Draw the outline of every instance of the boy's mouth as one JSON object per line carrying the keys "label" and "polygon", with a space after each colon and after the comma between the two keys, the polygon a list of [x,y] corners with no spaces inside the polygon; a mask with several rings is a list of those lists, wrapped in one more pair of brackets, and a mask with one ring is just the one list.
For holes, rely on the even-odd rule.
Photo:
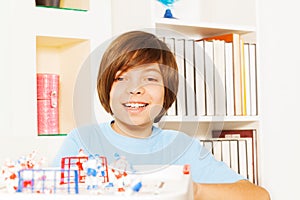
{"label": "boy's mouth", "polygon": [[131,102],[129,103],[125,103],[122,105],[128,108],[141,108],[145,107],[149,105],[148,103],[135,102]]}

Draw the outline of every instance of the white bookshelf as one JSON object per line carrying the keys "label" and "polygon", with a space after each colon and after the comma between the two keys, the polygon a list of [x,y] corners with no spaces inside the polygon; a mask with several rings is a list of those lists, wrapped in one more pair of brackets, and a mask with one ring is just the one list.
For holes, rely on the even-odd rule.
{"label": "white bookshelf", "polygon": [[[225,2],[216,0],[212,1],[203,1],[183,0],[175,3],[172,11],[174,17],[178,17],[178,19],[171,19],[163,18],[162,16],[164,12],[164,6],[156,1],[153,1],[154,19],[153,27],[155,28],[171,30],[189,38],[197,39],[234,32],[240,34],[245,38],[252,41],[255,40],[256,25],[255,8],[255,1],[241,1],[229,0]],[[218,123],[222,122],[226,123],[235,122],[241,122],[241,128],[243,128],[245,121],[246,123],[259,122],[259,116],[182,116],[166,116],[162,119],[166,122],[170,122],[174,121],[183,122],[212,123]],[[228,15],[229,11],[240,14],[238,15],[238,19],[234,19]],[[211,10],[216,11],[218,10],[218,13],[210,14],[204,8],[204,7]],[[249,7],[249,10],[245,11],[245,7]],[[241,13],[240,10],[244,10],[244,13]],[[222,4],[223,9],[219,9]],[[232,5],[235,5],[234,9]],[[189,14],[186,14],[187,10]],[[258,128],[255,125],[254,128]]]}
{"label": "white bookshelf", "polygon": [[255,32],[256,29],[255,26],[246,26],[238,25],[226,24],[207,22],[190,22],[178,19],[159,18],[155,20],[155,25],[157,28],[168,29],[174,30],[186,35],[190,38],[199,39],[199,37],[207,37],[211,36],[224,34],[233,32],[241,34],[252,33],[250,32]]}
{"label": "white bookshelf", "polygon": [[164,116],[162,119],[162,121],[167,122],[177,121],[188,122],[234,122],[238,121],[243,122],[254,122],[259,121],[259,116]]}
{"label": "white bookshelf", "polygon": [[64,135],[77,125],[74,121],[72,101],[76,78],[83,64],[92,52],[104,42],[111,37],[111,4],[110,0],[62,0],[64,8],[60,8],[40,7],[35,5],[35,0],[25,1],[12,0],[8,2],[1,2],[1,6],[6,7],[5,18],[11,23],[7,23],[3,26],[6,43],[1,48],[5,49],[7,59],[1,65],[6,67],[0,72],[7,75],[0,82],[8,87],[6,94],[7,98],[0,104],[7,105],[3,107],[3,115],[6,119],[7,125],[1,126],[0,130],[2,139],[0,143],[4,151],[0,154],[0,162],[7,158],[16,159],[20,156],[35,150],[47,158],[46,162],[50,162],[63,141],[64,137],[50,136],[38,137],[37,126],[37,114],[36,73],[56,73],[60,75],[62,80],[60,91],[61,95],[59,101],[60,106],[59,113],[61,130],[58,135]]}
{"label": "white bookshelf", "polygon": [[[38,6],[34,8],[36,19],[35,23],[37,24],[35,32],[36,36],[36,73],[54,73],[60,75],[59,108],[59,134],[66,134],[78,125],[75,119],[74,106],[74,94],[77,78],[79,74],[84,67],[85,63],[95,48],[102,44],[105,40],[110,38],[111,34],[110,21],[110,1],[98,1],[92,0],[86,1],[78,0],[72,1],[66,0],[62,0],[60,4],[62,8],[56,8],[42,7]],[[91,106],[91,98],[86,98],[85,103],[87,111]],[[92,116],[85,116],[90,119]],[[90,113],[85,115],[92,115]]]}
{"label": "white bookshelf", "polygon": [[[238,33],[247,42],[252,42],[256,43],[256,8],[255,1],[237,0],[229,0],[223,1],[219,0],[207,1],[202,0],[198,1],[194,0],[184,0],[174,3],[173,16],[179,19],[167,19],[162,17],[165,8],[161,4],[156,1],[153,1],[154,19],[153,28],[172,30],[181,35],[193,39],[198,39],[230,33]],[[212,130],[241,129],[255,129],[258,136],[258,144],[259,146],[260,127],[259,104],[258,102],[258,115],[250,116],[194,116],[164,116],[158,126],[169,129],[173,129],[182,131],[193,137],[204,139],[210,138]],[[260,175],[258,172],[258,183],[260,183]],[[259,80],[257,80],[257,85],[259,85]],[[259,91],[257,91],[257,95],[259,96]]]}

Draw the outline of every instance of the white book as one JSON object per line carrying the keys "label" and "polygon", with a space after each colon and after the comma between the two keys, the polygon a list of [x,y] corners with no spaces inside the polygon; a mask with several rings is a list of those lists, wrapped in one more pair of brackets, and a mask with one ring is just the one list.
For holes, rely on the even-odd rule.
{"label": "white book", "polygon": [[241,115],[245,116],[246,114],[246,95],[245,88],[246,90],[245,83],[245,71],[244,50],[244,41],[242,38],[240,41],[240,65],[241,69],[240,73],[241,77],[241,99],[242,113]]}
{"label": "white book", "polygon": [[213,52],[214,72],[214,100],[215,104],[214,105],[215,115],[218,116],[225,116],[226,114],[226,107],[225,86],[225,42],[222,40],[213,40]]}
{"label": "white book", "polygon": [[229,167],[231,163],[230,162],[230,140],[226,139],[224,140],[222,140],[221,149],[222,147],[222,161],[228,165]]}
{"label": "white book", "polygon": [[233,77],[233,46],[231,42],[229,43],[225,43],[225,83],[226,101],[226,115],[229,116],[234,116],[234,96]]}
{"label": "white book", "polygon": [[256,130],[253,130],[252,147],[252,159],[253,175],[253,183],[258,184],[258,176],[257,159],[257,139]]}
{"label": "white book", "polygon": [[205,99],[206,95],[205,94],[205,83],[204,64],[204,43],[203,41],[199,41],[195,43],[195,79],[196,85],[195,83],[196,99],[196,110],[197,116],[204,116],[206,112]]}
{"label": "white book", "polygon": [[216,160],[221,161],[222,161],[222,141],[218,140],[213,140],[213,151],[212,151],[214,156]]}
{"label": "white book", "polygon": [[253,183],[255,182],[255,178],[254,180],[255,174],[254,166],[253,163],[254,165],[253,154],[254,156],[253,147],[252,138],[242,138],[246,140],[247,145],[246,149],[247,153],[247,157],[248,161],[247,159],[248,173],[248,180]]}
{"label": "white book", "polygon": [[[175,38],[166,38],[168,37],[164,38],[164,41],[167,45],[171,52],[175,55]],[[169,109],[168,108],[167,115],[170,116],[175,116],[176,114],[176,103],[175,101]]]}
{"label": "white book", "polygon": [[256,44],[250,44],[249,47],[249,58],[250,68],[249,66],[250,72],[250,84],[251,102],[251,115],[257,115],[257,74],[256,57]]}
{"label": "white book", "polygon": [[240,174],[246,178],[249,179],[248,166],[248,162],[247,145],[247,141],[243,138],[244,139],[239,139],[238,149],[239,163],[239,174]]}
{"label": "white book", "polygon": [[194,40],[187,40],[189,39],[185,40],[185,59],[186,79],[186,90],[187,110],[187,115],[190,116],[196,116],[196,108],[195,85],[195,60],[194,53],[195,55],[194,46]]}
{"label": "white book", "polygon": [[205,59],[205,84],[206,104],[206,115],[209,116],[213,116],[214,114],[214,74],[213,55],[213,42],[211,41],[204,41]]}
{"label": "white book", "polygon": [[186,108],[185,83],[185,69],[184,64],[185,66],[184,59],[184,44],[185,40],[183,39],[176,38],[175,41],[175,52],[176,60],[178,65],[179,79],[179,83],[177,97],[176,103],[177,109],[177,115],[180,116],[186,116]]}
{"label": "white book", "polygon": [[249,45],[248,43],[244,43],[244,89],[245,97],[246,115],[250,115],[251,111],[251,101],[250,78],[250,73],[249,50]]}
{"label": "white book", "polygon": [[239,173],[238,154],[238,140],[236,139],[232,139],[230,142],[230,168],[234,170],[237,173]]}
{"label": "white book", "polygon": [[201,142],[204,148],[206,148],[209,152],[213,154],[213,141],[211,140],[201,140]]}

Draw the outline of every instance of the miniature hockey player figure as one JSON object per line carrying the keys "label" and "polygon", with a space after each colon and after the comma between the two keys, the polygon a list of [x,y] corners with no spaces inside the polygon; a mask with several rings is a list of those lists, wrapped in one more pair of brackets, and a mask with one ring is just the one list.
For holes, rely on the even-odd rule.
{"label": "miniature hockey player figure", "polygon": [[110,165],[114,168],[122,171],[126,171],[135,172],[135,171],[132,166],[127,160],[124,156],[120,156],[118,153],[114,153],[114,155],[115,161]]}
{"label": "miniature hockey player figure", "polygon": [[84,168],[83,170],[83,165],[86,161],[86,159],[87,155],[84,154],[84,150],[82,149],[80,149],[78,155],[77,154],[78,160],[76,163],[76,165],[78,169],[79,177],[79,181],[81,181],[79,182],[84,181],[85,175]]}
{"label": "miniature hockey player figure", "polygon": [[80,149],[78,155],[76,156],[81,157],[86,157],[88,155],[85,154],[83,149]]}
{"label": "miniature hockey player figure", "polygon": [[97,177],[100,167],[101,169],[101,164],[99,161],[99,156],[95,155],[89,155],[88,160],[83,164],[86,174],[86,178],[85,182],[87,186],[87,190],[96,189],[98,188],[98,175]]}
{"label": "miniature hockey player figure", "polygon": [[113,187],[116,188],[117,192],[125,192],[125,189],[127,185],[128,180],[127,179],[127,175],[128,171],[133,172],[135,171],[132,166],[126,159],[124,156],[121,156],[117,153],[114,154],[115,161],[111,164],[112,168],[111,170],[113,175],[114,175],[113,182]]}
{"label": "miniature hockey player figure", "polygon": [[126,178],[127,174],[126,171],[123,170],[113,169],[111,170],[115,177],[115,179],[113,181],[113,186],[116,190],[118,192],[125,192]]}
{"label": "miniature hockey player figure", "polygon": [[5,183],[6,189],[9,193],[15,192],[18,186],[18,178],[17,174],[18,170],[18,167],[15,162],[9,159],[7,160],[6,160],[3,167],[2,166],[1,174],[2,178]]}

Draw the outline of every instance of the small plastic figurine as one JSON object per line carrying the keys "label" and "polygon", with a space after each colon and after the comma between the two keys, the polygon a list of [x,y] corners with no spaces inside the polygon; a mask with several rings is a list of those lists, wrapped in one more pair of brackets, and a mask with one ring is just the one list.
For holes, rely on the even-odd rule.
{"label": "small plastic figurine", "polygon": [[85,182],[87,186],[86,190],[94,190],[98,188],[98,174],[101,167],[101,162],[99,162],[99,156],[97,155],[89,155],[88,159],[84,164],[83,162],[83,167],[85,170],[86,174],[86,178]]}
{"label": "small plastic figurine", "polygon": [[[25,156],[21,156],[18,160],[14,161],[10,159],[7,159],[2,167],[1,173],[1,177],[0,179],[3,185],[5,185],[8,192],[15,192],[18,188],[19,177],[18,176],[18,171],[24,169],[40,169],[43,164],[44,164],[45,160],[44,158],[37,159],[37,153],[36,151],[32,151],[31,153]],[[32,179],[31,177],[30,181],[24,181],[25,187],[33,185],[32,184]],[[27,178],[30,175],[26,175]]]}
{"label": "small plastic figurine", "polygon": [[6,187],[6,190],[10,193],[15,192],[17,188],[18,184],[18,176],[17,174],[19,169],[15,162],[9,159],[7,159],[4,164],[1,171],[2,178],[1,179],[3,180]]}
{"label": "small plastic figurine", "polygon": [[172,8],[174,3],[179,0],[158,0],[159,2],[163,4],[166,8],[164,16],[164,18],[171,18],[175,19],[177,18],[173,17],[173,15],[171,11],[171,7]]}
{"label": "small plastic figurine", "polygon": [[79,179],[80,181],[84,180],[85,174],[83,167],[83,165],[86,161],[86,157],[88,157],[84,152],[84,150],[82,149],[80,149],[78,155],[77,154],[78,160],[76,163],[76,165],[78,169],[79,175]]}

